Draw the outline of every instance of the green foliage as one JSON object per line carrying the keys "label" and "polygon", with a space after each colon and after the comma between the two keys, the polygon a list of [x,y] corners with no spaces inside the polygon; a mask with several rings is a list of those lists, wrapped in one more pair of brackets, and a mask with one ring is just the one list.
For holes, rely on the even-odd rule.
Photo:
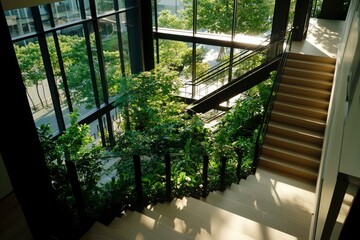
{"label": "green foliage", "polygon": [[38,135],[45,154],[45,158],[48,168],[51,182],[62,210],[65,214],[73,216],[74,224],[77,224],[78,219],[75,200],[72,193],[72,187],[70,183],[68,171],[66,165],[66,161],[71,161],[75,164],[79,181],[86,206],[86,210],[89,216],[95,217],[94,206],[98,206],[98,197],[99,188],[97,185],[102,173],[102,157],[104,157],[104,149],[100,146],[95,145],[89,133],[89,125],[81,125],[77,123],[78,119],[78,114],[76,111],[70,114],[71,125],[66,129],[64,133],[60,136],[56,140],[52,139],[51,130],[49,125],[41,125],[38,129]]}

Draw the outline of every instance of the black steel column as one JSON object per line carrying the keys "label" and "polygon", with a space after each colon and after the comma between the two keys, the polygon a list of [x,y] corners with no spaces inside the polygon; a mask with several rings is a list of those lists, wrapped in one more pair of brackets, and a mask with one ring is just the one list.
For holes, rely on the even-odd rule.
{"label": "black steel column", "polygon": [[0,101],[2,104],[0,109],[1,113],[0,122],[0,152],[5,165],[15,194],[21,206],[32,235],[33,239],[52,239],[54,228],[58,224],[54,204],[54,197],[51,190],[50,180],[48,175],[43,152],[40,144],[32,114],[27,98],[25,87],[23,83],[21,73],[13,46],[10,34],[2,6],[0,3],[0,44],[1,48],[0,61],[0,71],[3,76],[0,82]]}
{"label": "black steel column", "polygon": [[131,67],[131,72],[134,74],[139,73],[143,71],[142,50],[142,46],[141,41],[142,37],[141,33],[140,16],[140,11],[138,5],[140,1],[134,0],[125,0],[125,6],[128,10],[126,12],[126,23],[128,35],[129,50]]}
{"label": "black steel column", "polygon": [[143,62],[143,66],[145,71],[148,71],[153,69],[155,65],[154,58],[154,53],[153,34],[152,17],[152,13],[151,0],[141,0],[139,5],[140,9],[141,23],[142,40]]}
{"label": "black steel column", "polygon": [[[271,34],[270,43],[274,43],[284,38],[287,29],[290,5],[291,0],[276,0],[275,4],[273,20],[272,26],[272,30]],[[271,52],[272,55],[275,56],[280,52],[282,52],[282,48],[281,50],[276,47],[274,47]],[[282,45],[282,44],[278,47],[281,49]]]}
{"label": "black steel column", "polygon": [[307,29],[308,27],[308,23],[310,19],[311,12],[312,0],[297,0],[295,10],[294,20],[293,24],[294,28],[293,33],[293,40],[296,41],[301,41],[306,38]]}

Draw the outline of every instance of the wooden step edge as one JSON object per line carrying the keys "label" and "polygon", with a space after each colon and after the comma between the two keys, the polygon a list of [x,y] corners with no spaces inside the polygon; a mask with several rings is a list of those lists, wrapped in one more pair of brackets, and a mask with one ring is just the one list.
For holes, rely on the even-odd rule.
{"label": "wooden step edge", "polygon": [[310,78],[293,75],[289,75],[284,73],[281,80],[285,79],[285,81],[287,80],[289,81],[302,83],[300,82],[307,82],[320,85],[323,85],[329,88],[331,88],[333,84],[332,81],[324,80],[325,79]]}
{"label": "wooden step edge", "polygon": [[315,157],[311,155],[294,151],[295,150],[288,149],[281,147],[276,146],[265,141],[262,147],[262,148],[267,150],[271,152],[272,151],[276,152],[280,154],[299,159],[302,159],[312,165],[308,167],[315,166],[317,166],[317,168],[320,164],[320,159],[319,157]]}
{"label": "wooden step edge", "polygon": [[321,120],[316,118],[313,118],[308,116],[304,116],[296,114],[291,113],[293,114],[288,113],[278,110],[272,110],[272,114],[282,115],[282,116],[290,118],[298,119],[302,121],[311,123],[316,124],[325,128],[326,124],[326,122],[325,120]]}
{"label": "wooden step edge", "polygon": [[336,62],[336,58],[321,56],[306,54],[297,53],[293,52],[289,52],[288,54],[288,58],[293,59],[300,59],[313,62],[318,62],[334,64],[335,66]]}
{"label": "wooden step edge", "polygon": [[293,132],[311,137],[320,139],[323,142],[324,137],[322,133],[320,133],[317,131],[300,127],[274,121],[269,121],[269,122],[268,126],[280,129],[284,131],[288,131]]}
{"label": "wooden step edge", "polygon": [[308,168],[303,168],[292,164],[286,163],[281,161],[271,160],[262,156],[260,159],[259,163],[261,166],[268,167],[272,169],[288,173],[288,174],[293,175],[299,178],[303,178],[315,184],[317,179],[318,173],[317,171],[306,169]]}
{"label": "wooden step edge", "polygon": [[289,143],[293,145],[302,147],[303,148],[307,148],[321,153],[322,149],[322,148],[315,144],[307,143],[309,142],[302,141],[295,139],[283,136],[277,134],[267,133],[265,137],[265,142],[267,137],[268,138],[270,142],[272,138],[273,139],[284,142],[285,143]]}
{"label": "wooden step edge", "polygon": [[303,111],[312,112],[315,114],[323,115],[326,118],[328,112],[322,109],[309,106],[304,106],[299,104],[293,103],[285,102],[281,100],[278,100],[273,103],[276,105],[281,105],[285,107],[288,107]]}
{"label": "wooden step edge", "polygon": [[334,63],[325,62],[313,61],[309,60],[309,59],[291,58],[287,58],[286,63],[286,64],[290,62],[291,63],[296,63],[308,65],[317,66],[327,68],[333,69],[333,71],[336,67]]}
{"label": "wooden step edge", "polygon": [[292,98],[301,101],[307,101],[317,103],[322,105],[327,106],[329,105],[329,101],[325,100],[321,98],[316,98],[311,96],[307,96],[294,94],[290,94],[282,92],[278,92],[277,95],[282,96],[284,96],[286,98]]}
{"label": "wooden step edge", "polygon": [[[284,68],[284,72],[286,75],[290,75],[286,72],[289,71],[304,73],[312,75],[317,75],[330,77],[328,78],[330,79],[334,77],[334,73],[332,73],[316,70],[312,70],[304,69],[300,68],[292,67],[285,66]],[[296,74],[295,76],[297,76]]]}
{"label": "wooden step edge", "polygon": [[280,83],[280,87],[285,87],[289,88],[296,89],[301,92],[302,91],[308,91],[316,93],[325,94],[323,95],[328,95],[330,98],[331,92],[330,90],[319,89],[315,89],[310,87],[295,85],[290,84],[286,83]]}

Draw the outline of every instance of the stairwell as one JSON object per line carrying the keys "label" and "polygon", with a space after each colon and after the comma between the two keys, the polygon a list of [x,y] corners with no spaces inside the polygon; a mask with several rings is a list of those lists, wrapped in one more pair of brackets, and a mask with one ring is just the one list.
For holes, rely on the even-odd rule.
{"label": "stairwell", "polygon": [[320,162],[324,133],[326,125],[327,113],[331,92],[336,60],[332,58],[300,54],[296,53],[289,53],[288,57],[273,107],[259,162],[260,166],[264,168],[272,169],[287,173],[311,182],[315,183],[317,178]]}
{"label": "stairwell", "polygon": [[319,167],[324,133],[335,65],[335,59],[329,58],[289,53],[266,133],[258,167],[255,174],[248,176],[246,180],[241,180],[238,184],[234,183],[224,191],[213,191],[205,198],[196,199],[191,197],[176,198],[171,201],[147,206],[142,212],[128,211],[117,217],[107,226],[96,221],[80,240],[96,240],[149,239],[159,240],[166,239],[185,239],[244,240],[251,239],[260,240],[299,239],[308,239],[315,203],[315,184]]}

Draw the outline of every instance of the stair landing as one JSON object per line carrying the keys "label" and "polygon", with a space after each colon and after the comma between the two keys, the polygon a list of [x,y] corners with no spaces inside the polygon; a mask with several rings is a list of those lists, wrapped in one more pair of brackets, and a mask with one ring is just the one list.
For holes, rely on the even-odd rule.
{"label": "stair landing", "polygon": [[196,199],[191,197],[185,197],[181,199],[175,199],[170,203],[161,203],[147,206],[142,213],[129,211],[117,218],[108,226],[96,223],[80,240],[101,239],[170,239],[174,240],[178,239],[223,240],[245,240],[252,239],[257,240],[308,239],[315,198],[315,188],[312,184],[298,180],[280,173],[263,169],[259,167],[254,175],[250,175],[246,180],[241,180],[239,184],[233,184],[223,192],[211,192],[207,198]]}

